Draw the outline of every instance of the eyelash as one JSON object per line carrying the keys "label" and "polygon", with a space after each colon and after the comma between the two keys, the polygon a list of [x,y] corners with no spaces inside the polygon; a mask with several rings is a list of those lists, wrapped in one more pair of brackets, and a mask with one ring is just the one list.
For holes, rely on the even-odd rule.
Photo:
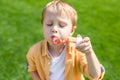
{"label": "eyelash", "polygon": [[[62,28],[66,26],[65,24],[60,24],[58,25]],[[54,23],[50,24],[48,24],[46,25],[51,27],[53,24]]]}
{"label": "eyelash", "polygon": [[52,26],[54,24],[47,24],[47,26]]}
{"label": "eyelash", "polygon": [[62,28],[66,26],[64,25],[59,24],[59,26]]}

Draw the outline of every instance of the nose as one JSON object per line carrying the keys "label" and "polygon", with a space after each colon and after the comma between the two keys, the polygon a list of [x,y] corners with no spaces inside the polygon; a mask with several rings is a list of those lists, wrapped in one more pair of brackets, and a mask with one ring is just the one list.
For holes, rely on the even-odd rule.
{"label": "nose", "polygon": [[51,31],[54,33],[57,33],[58,31],[58,30],[57,26],[53,26]]}

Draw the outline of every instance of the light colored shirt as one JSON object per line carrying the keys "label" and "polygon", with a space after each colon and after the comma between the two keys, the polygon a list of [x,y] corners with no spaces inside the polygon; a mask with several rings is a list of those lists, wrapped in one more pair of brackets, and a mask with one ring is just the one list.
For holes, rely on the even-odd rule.
{"label": "light colored shirt", "polygon": [[[91,80],[93,80],[91,76],[89,75],[88,71],[88,67],[86,58],[85,54],[80,52],[76,50],[75,45],[75,43],[67,43],[66,46],[66,53],[64,62],[65,68],[64,78],[66,78],[63,80],[84,80],[84,76],[82,75],[84,75]],[[39,76],[40,76],[41,80],[50,80],[50,63],[52,60],[50,56],[48,55],[48,51],[47,42],[48,41],[44,40],[42,41],[41,41],[32,46],[29,51],[27,55],[28,65],[28,70],[29,72],[36,71],[37,71]],[[101,71],[101,75],[99,80],[101,80],[104,74],[104,71]],[[76,39],[74,38],[70,38],[74,40]]]}
{"label": "light colored shirt", "polygon": [[64,76],[65,68],[64,62],[65,58],[66,48],[64,48],[60,55],[57,57],[53,57],[49,51],[48,53],[52,59],[51,63],[50,64],[50,80],[64,80]]}

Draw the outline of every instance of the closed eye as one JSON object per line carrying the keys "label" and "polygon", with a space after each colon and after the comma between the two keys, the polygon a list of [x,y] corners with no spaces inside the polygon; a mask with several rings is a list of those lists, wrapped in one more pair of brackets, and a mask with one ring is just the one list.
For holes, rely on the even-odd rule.
{"label": "closed eye", "polygon": [[60,24],[59,22],[59,26],[62,28],[64,28],[67,24],[62,22]]}
{"label": "closed eye", "polygon": [[50,23],[52,24],[47,24],[47,26],[52,26],[54,24]]}

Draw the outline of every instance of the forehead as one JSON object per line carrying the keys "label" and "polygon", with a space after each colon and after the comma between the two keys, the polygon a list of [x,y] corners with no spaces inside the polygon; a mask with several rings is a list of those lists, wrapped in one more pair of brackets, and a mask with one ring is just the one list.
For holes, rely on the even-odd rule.
{"label": "forehead", "polygon": [[63,11],[55,10],[51,8],[50,10],[50,8],[46,10],[44,16],[44,17],[48,16],[51,17],[49,16],[53,16],[56,17],[54,16],[65,18],[69,18],[69,15]]}
{"label": "forehead", "polygon": [[69,15],[68,15],[64,9],[56,8],[52,6],[51,6],[47,8],[44,13],[44,19],[59,19],[63,21],[64,21],[64,19],[69,21],[70,20],[71,20]]}
{"label": "forehead", "polygon": [[53,13],[51,14],[56,14],[60,16],[66,15],[64,16],[69,16],[68,11],[62,6],[57,5],[59,6],[53,6],[55,5],[48,7],[46,8],[46,12]]}

